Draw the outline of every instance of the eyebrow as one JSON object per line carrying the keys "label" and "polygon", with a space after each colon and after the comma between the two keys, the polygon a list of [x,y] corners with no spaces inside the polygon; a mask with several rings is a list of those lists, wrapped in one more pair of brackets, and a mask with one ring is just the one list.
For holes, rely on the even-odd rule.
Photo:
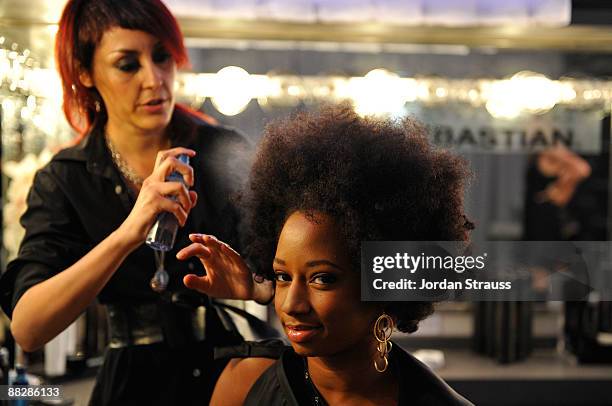
{"label": "eyebrow", "polygon": [[[314,267],[322,265],[327,265],[335,268],[339,270],[342,270],[342,268],[336,264],[330,261],[326,260],[312,260],[314,261],[310,261],[306,262],[306,266],[309,267]],[[274,258],[273,262],[284,266],[287,264],[284,260],[278,258]]]}
{"label": "eyebrow", "polygon": [[133,49],[125,49],[121,48],[123,49],[117,49],[110,52],[114,53],[138,53],[138,51]]}
{"label": "eyebrow", "polygon": [[321,265],[328,265],[335,268],[339,270],[342,270],[342,268],[336,264],[330,261],[326,260],[316,260],[312,261],[309,261],[305,264],[309,267],[313,267]]}
{"label": "eyebrow", "polygon": [[[119,48],[121,49],[116,49],[111,51],[110,54],[114,53],[133,54],[137,54],[141,52],[138,50],[133,49]],[[153,51],[157,50],[161,47],[162,48],[164,48],[164,44],[160,41],[153,45]]]}

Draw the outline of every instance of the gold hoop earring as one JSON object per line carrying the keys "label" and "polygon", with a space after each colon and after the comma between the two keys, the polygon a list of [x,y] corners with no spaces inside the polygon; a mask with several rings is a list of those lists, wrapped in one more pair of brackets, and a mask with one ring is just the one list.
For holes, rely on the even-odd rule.
{"label": "gold hoop earring", "polygon": [[382,361],[382,366],[379,366],[378,361],[375,357],[374,364],[376,370],[381,373],[386,371],[388,367],[388,355],[392,348],[392,343],[390,340],[395,324],[393,318],[383,312],[383,314],[379,316],[374,325],[373,331],[375,339],[377,340],[377,349],[378,355]]}

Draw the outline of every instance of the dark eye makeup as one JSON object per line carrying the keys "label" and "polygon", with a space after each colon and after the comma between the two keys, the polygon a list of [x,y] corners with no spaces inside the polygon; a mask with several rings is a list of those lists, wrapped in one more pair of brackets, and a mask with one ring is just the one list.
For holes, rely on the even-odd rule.
{"label": "dark eye makeup", "polygon": [[[115,67],[120,70],[127,73],[132,73],[137,71],[141,66],[138,56],[137,52],[126,52],[124,56],[123,56],[115,63]],[[159,44],[154,48],[151,56],[154,63],[157,64],[162,64],[166,63],[172,59],[172,56],[163,45]]]}
{"label": "dark eye makeup", "polygon": [[172,56],[171,55],[164,47],[160,47],[162,48],[157,48],[153,53],[152,58],[155,63],[164,63],[170,60]]}
{"label": "dark eye makeup", "polygon": [[140,66],[140,65],[136,57],[132,56],[125,56],[127,57],[123,57],[116,63],[116,67],[120,70],[124,72],[133,72],[137,70]]}
{"label": "dark eye makeup", "polygon": [[275,274],[275,278],[277,282],[290,282],[291,280],[290,276],[286,273],[284,272],[276,271]]}
{"label": "dark eye makeup", "polygon": [[[310,283],[317,285],[325,286],[333,284],[338,281],[338,277],[332,273],[324,272],[320,272],[311,276],[309,282]],[[290,277],[288,273],[281,271],[275,271],[275,278],[278,283],[291,282],[292,278]]]}
{"label": "dark eye makeup", "polygon": [[319,285],[330,285],[334,283],[338,280],[337,276],[330,273],[317,273],[319,274],[315,274],[311,279],[311,282],[316,284]]}

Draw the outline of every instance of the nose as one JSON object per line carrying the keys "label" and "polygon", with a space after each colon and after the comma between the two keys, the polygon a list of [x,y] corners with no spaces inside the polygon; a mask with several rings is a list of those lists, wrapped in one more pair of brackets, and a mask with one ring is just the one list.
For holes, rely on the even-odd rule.
{"label": "nose", "polygon": [[307,287],[298,280],[293,280],[289,287],[280,290],[277,285],[277,295],[281,301],[280,311],[288,315],[306,314],[310,312],[311,308]]}
{"label": "nose", "polygon": [[144,76],[143,81],[143,87],[147,88],[156,89],[162,86],[163,82],[163,70],[152,61],[148,61],[144,65],[142,71]]}

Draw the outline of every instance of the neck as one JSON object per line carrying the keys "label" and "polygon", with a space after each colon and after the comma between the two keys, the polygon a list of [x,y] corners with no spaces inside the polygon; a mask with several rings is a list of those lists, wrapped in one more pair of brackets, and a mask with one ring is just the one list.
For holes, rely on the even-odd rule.
{"label": "neck", "polygon": [[166,127],[157,130],[147,131],[130,128],[125,128],[125,126],[115,125],[110,119],[106,126],[106,136],[110,139],[112,143],[126,158],[140,156],[148,156],[152,154],[157,154],[158,151],[169,148],[169,138],[167,134]]}
{"label": "neck", "polygon": [[386,398],[396,398],[397,385],[394,378],[389,369],[383,373],[376,372],[373,363],[376,354],[376,341],[370,342],[360,345],[356,345],[344,352],[330,356],[320,357],[307,357],[309,372],[313,383],[330,404],[336,404],[339,399],[354,398],[370,399],[372,395],[372,387],[377,387],[377,397],[382,394]]}
{"label": "neck", "polygon": [[117,152],[120,153],[123,160],[136,175],[143,179],[147,178],[153,172],[158,151],[170,149],[170,141],[165,127],[155,131],[141,131],[115,125],[109,120],[105,130],[107,136]]}

